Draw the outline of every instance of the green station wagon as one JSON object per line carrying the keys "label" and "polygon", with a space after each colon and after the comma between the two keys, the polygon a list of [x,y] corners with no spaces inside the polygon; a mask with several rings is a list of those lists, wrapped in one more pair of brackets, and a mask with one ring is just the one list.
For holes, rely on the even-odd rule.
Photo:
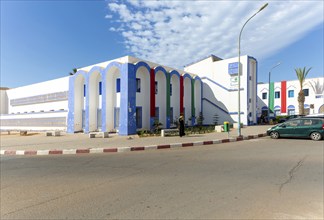
{"label": "green station wagon", "polygon": [[324,136],[324,118],[320,117],[317,118],[313,117],[302,117],[304,118],[300,118],[292,119],[284,123],[280,124],[277,125],[267,130],[267,135],[274,139],[278,139],[280,137],[288,137],[307,138],[311,138],[311,139],[316,141],[321,140]]}

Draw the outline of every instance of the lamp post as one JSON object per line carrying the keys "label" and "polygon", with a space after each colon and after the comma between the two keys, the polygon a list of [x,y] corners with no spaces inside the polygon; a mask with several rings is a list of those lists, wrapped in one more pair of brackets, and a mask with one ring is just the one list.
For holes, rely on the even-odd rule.
{"label": "lamp post", "polygon": [[268,114],[267,118],[268,120],[268,124],[270,124],[270,85],[271,71],[282,63],[279,62],[271,68],[269,72],[268,88],[268,94],[269,92],[268,97]]}
{"label": "lamp post", "polygon": [[240,58],[240,53],[241,53],[240,49],[240,45],[241,35],[244,28],[247,23],[256,15],[261,11],[268,6],[268,3],[267,3],[264,5],[254,14],[246,21],[242,27],[239,35],[238,44],[238,135],[240,138],[241,134],[241,116],[240,99],[240,75],[241,71]]}

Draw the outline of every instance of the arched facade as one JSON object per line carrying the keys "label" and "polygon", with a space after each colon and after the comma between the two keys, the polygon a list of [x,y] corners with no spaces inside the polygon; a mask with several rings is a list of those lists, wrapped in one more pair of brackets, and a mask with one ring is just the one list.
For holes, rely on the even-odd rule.
{"label": "arched facade", "polygon": [[149,130],[151,126],[150,123],[150,93],[151,95],[150,88],[150,67],[144,62],[140,62],[135,65],[136,85],[136,127],[139,128],[147,129]]}
{"label": "arched facade", "polygon": [[[99,91],[101,80],[101,68],[97,67],[93,67],[88,74],[88,81],[86,89],[86,96],[87,100],[86,111],[86,117],[88,120],[86,124],[86,128],[85,128],[87,132],[96,131],[100,129],[98,125],[101,124],[101,102],[99,96],[100,91]],[[98,116],[100,121],[98,124]]]}
{"label": "arched facade", "polygon": [[190,125],[191,125],[191,120],[193,115],[192,114],[192,79],[190,75],[189,74],[185,74],[183,77],[184,91],[183,106],[184,104],[184,114],[185,122],[189,123],[187,124]]}
{"label": "arched facade", "polygon": [[173,70],[175,71],[171,71],[170,76],[170,119],[172,125],[177,119],[178,121],[178,119],[180,115],[180,75],[177,71]]}
{"label": "arched facade", "polygon": [[155,89],[154,93],[155,97],[155,118],[161,123],[163,128],[166,128],[168,123],[167,122],[167,105],[168,107],[167,100],[167,74],[166,70],[162,67],[158,67],[156,68],[155,69]]}
{"label": "arched facade", "polygon": [[73,126],[73,130],[76,132],[81,131],[84,129],[85,107],[85,80],[84,71],[79,71],[81,72],[77,72],[73,78],[71,76],[70,81],[73,81],[74,86],[73,90],[71,87],[69,88],[74,91],[73,92],[72,97],[73,95],[74,105],[72,107],[74,111],[74,119],[73,123],[69,123],[70,126]]}
{"label": "arched facade", "polygon": [[121,86],[122,82],[121,73],[121,65],[115,62],[108,65],[103,72],[103,84],[102,95],[103,93],[102,99],[103,103],[102,112],[104,113],[102,119],[103,120],[102,129],[104,131],[111,131],[119,129],[120,115],[121,92]]}
{"label": "arched facade", "polygon": [[136,129],[144,129],[151,130],[155,118],[158,118],[161,123],[163,128],[169,128],[179,117],[183,109],[187,125],[194,125],[196,118],[202,110],[201,102],[202,94],[201,78],[197,77],[193,79],[189,74],[182,75],[175,70],[169,72],[161,66],[154,67],[150,67],[146,62],[140,61],[134,64],[130,63],[121,63],[113,61],[105,67],[97,66],[91,68],[89,72],[81,71],[70,77],[70,82],[69,84],[72,89],[69,93],[69,108],[74,110],[68,113],[68,132],[84,131],[86,133],[94,131],[117,131],[121,135],[127,135],[136,133]]}
{"label": "arched facade", "polygon": [[202,107],[201,103],[202,97],[202,82],[201,80],[197,75],[194,79],[194,108],[195,114],[194,114],[196,118],[199,116],[200,112],[202,112]]}

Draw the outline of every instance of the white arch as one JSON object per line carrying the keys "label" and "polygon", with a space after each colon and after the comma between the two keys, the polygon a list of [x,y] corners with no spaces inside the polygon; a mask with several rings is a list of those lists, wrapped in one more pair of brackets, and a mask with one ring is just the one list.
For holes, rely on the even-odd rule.
{"label": "white arch", "polygon": [[80,74],[76,76],[74,84],[74,130],[75,132],[84,130],[83,129],[83,122],[84,102],[84,92],[85,79],[83,75],[81,74]]}
{"label": "white arch", "polygon": [[155,94],[155,107],[158,107],[159,109],[159,121],[163,124],[162,127],[166,127],[167,123],[166,112],[166,107],[167,105],[166,100],[167,102],[166,95],[166,88],[167,90],[166,83],[166,79],[165,75],[162,71],[158,71],[155,76],[155,80],[157,83],[157,88],[156,88],[158,92],[159,93]]}
{"label": "white arch", "polygon": [[[120,80],[119,89],[121,89],[121,74],[119,68],[112,66],[106,73],[106,80],[105,84],[106,88],[106,125],[107,131],[111,131],[111,130],[115,129],[114,121],[115,113],[115,108],[120,108],[120,92],[117,93],[117,79],[119,79]],[[116,125],[117,129],[120,125]]]}
{"label": "white arch", "polygon": [[101,80],[101,76],[99,72],[98,71],[94,71],[89,77],[89,122],[89,132],[94,131],[96,131],[98,128],[97,119],[98,121],[98,114],[97,114],[99,107],[99,83]]}
{"label": "white arch", "polygon": [[185,77],[184,80],[184,100],[183,98],[185,111],[184,113],[185,121],[188,122],[189,125],[191,125],[189,118],[191,118],[192,114],[191,109],[192,102],[191,104],[191,79],[189,77]]}
{"label": "white arch", "polygon": [[179,77],[175,74],[173,74],[170,81],[172,86],[172,94],[170,98],[170,107],[173,108],[173,118],[170,118],[171,122],[171,124],[174,120],[179,118],[180,114],[180,81]]}
{"label": "white arch", "polygon": [[142,128],[145,129],[150,129],[150,74],[146,67],[141,66],[143,67],[138,68],[137,72],[136,73],[136,78],[140,78],[140,92],[136,92],[136,107],[142,107]]}

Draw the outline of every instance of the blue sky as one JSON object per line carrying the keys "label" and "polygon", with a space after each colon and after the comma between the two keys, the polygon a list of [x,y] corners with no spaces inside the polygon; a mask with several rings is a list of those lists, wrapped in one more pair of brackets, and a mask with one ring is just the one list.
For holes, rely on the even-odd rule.
{"label": "blue sky", "polygon": [[[120,1],[116,0],[104,1],[7,1],[1,0],[1,86],[12,88],[67,76],[72,69],[82,67],[128,55],[135,56],[164,65],[181,69],[185,65],[208,55],[213,54],[222,58],[228,58],[237,56],[237,39],[240,29],[245,21],[265,3],[265,1],[180,1],[128,0]],[[269,1],[269,6],[261,12],[248,23],[243,32],[241,44],[242,54],[248,54],[258,59],[258,80],[267,82],[269,69],[279,62],[283,63],[272,71],[272,81],[296,80],[295,67],[312,67],[308,78],[323,76],[323,28],[323,15],[324,5],[323,1]]]}

